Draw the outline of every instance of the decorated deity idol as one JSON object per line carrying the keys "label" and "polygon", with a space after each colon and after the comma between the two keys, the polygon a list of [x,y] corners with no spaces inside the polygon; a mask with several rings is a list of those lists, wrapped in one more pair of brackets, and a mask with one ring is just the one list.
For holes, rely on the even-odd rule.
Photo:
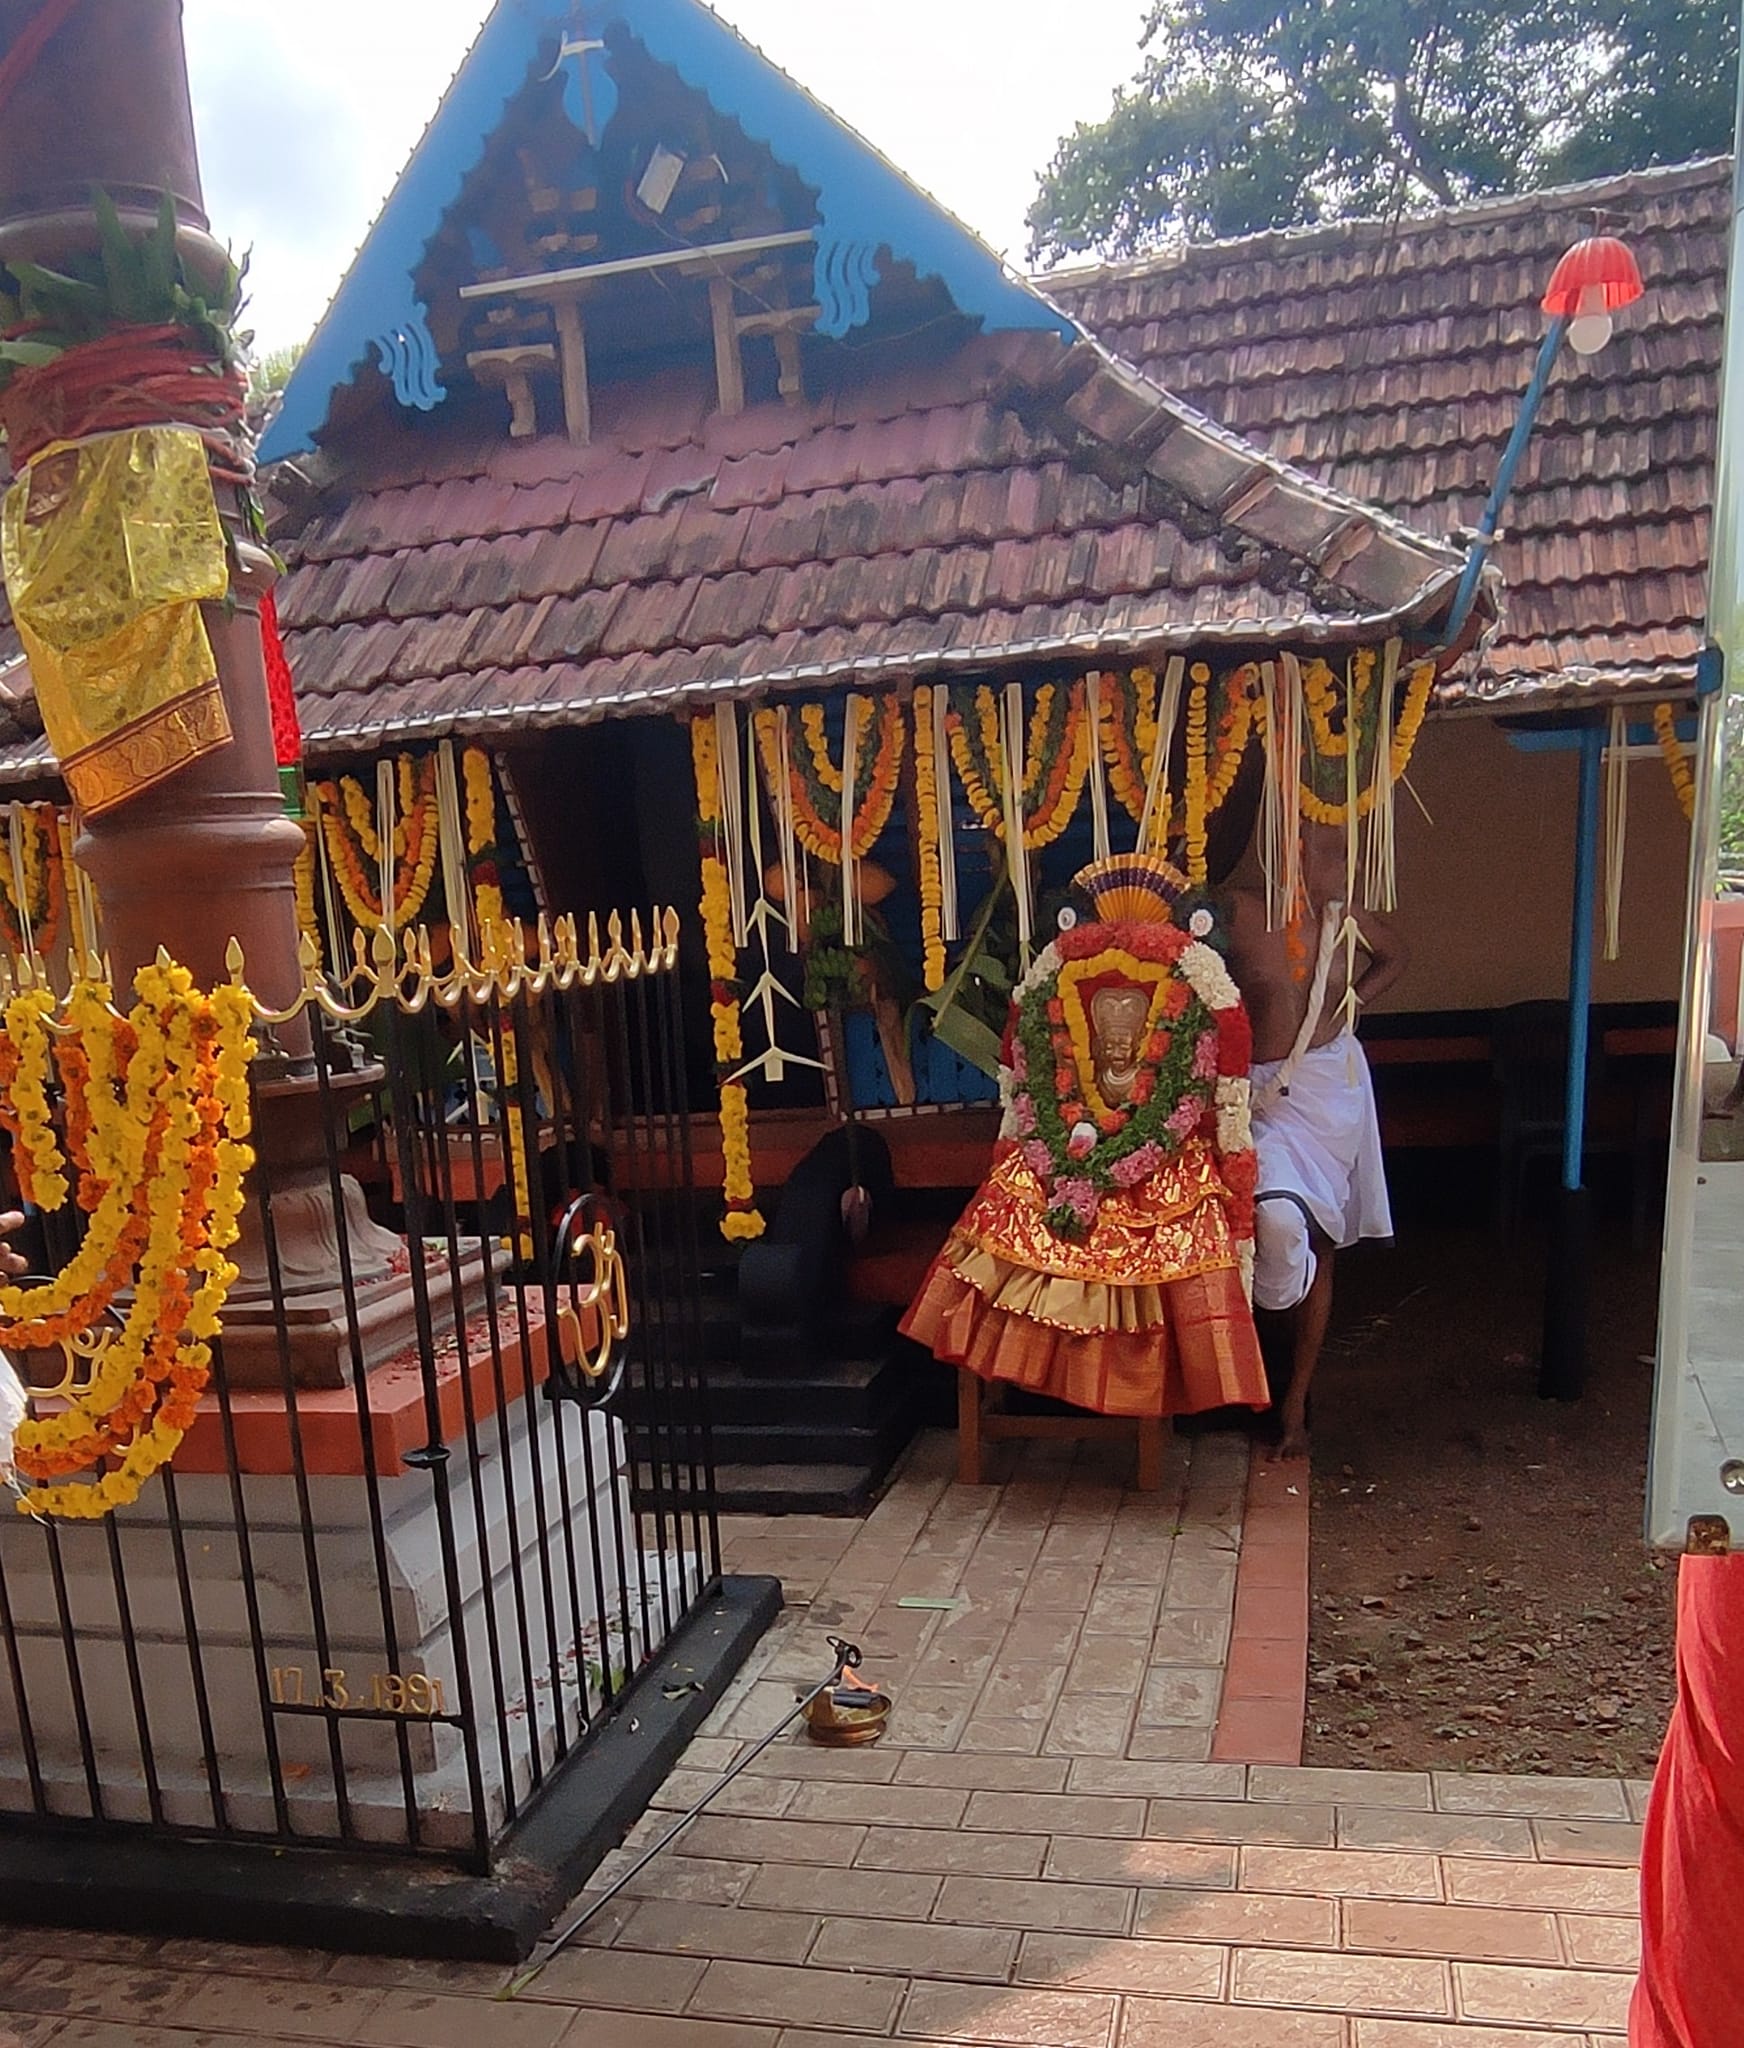
{"label": "decorated deity idol", "polygon": [[1018,985],[1001,1057],[1004,1118],[992,1168],[912,1303],[902,1328],[943,1360],[995,1380],[1110,1416],[1154,1417],[1239,1404],[1263,1409],[1270,1400],[1250,1306],[1255,1165],[1248,1106],[1249,1028],[1240,997],[1215,946],[1212,911],[1187,905],[1187,882],[1162,860],[1131,855],[1094,864],[1075,879],[1091,914],[1061,913],[1061,929]]}

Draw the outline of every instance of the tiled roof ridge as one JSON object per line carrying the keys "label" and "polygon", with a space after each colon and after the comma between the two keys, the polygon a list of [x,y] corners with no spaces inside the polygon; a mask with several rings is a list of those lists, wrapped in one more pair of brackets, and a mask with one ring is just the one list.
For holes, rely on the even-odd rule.
{"label": "tiled roof ridge", "polygon": [[1079,264],[1037,274],[1035,283],[1047,292],[1071,296],[1106,285],[1146,280],[1176,269],[1246,263],[1271,253],[1296,254],[1394,234],[1402,238],[1441,229],[1480,226],[1627,196],[1648,196],[1713,182],[1722,170],[1730,179],[1733,158],[1727,153],[1514,194],[1492,195],[1455,205],[1396,217],[1362,215],[1200,241],[1185,241],[1129,258]]}

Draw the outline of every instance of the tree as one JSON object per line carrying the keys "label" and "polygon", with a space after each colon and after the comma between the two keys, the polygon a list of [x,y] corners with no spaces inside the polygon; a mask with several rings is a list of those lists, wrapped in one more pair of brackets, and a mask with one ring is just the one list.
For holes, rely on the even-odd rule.
{"label": "tree", "polygon": [[1141,43],[1144,66],[1101,123],[1082,124],[1060,144],[1029,214],[1032,259],[1041,262],[1087,251],[1122,257],[1176,239],[1222,236],[1472,198],[1720,152],[1731,146],[1738,53],[1738,0],[1153,0]]}

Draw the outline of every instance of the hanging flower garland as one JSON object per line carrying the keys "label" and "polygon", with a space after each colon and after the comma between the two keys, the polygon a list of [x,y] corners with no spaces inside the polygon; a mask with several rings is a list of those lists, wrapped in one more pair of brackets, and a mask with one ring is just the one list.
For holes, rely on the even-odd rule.
{"label": "hanging flower garland", "polygon": [[[1430,702],[1435,676],[1434,663],[1424,660],[1414,665],[1389,752],[1389,780],[1396,784],[1408,770]],[[1319,796],[1306,779],[1301,782],[1300,799],[1302,816],[1319,825],[1344,826],[1350,818],[1350,801],[1329,801]],[[1373,779],[1356,801],[1356,817],[1365,818],[1372,813],[1380,793]]]}
{"label": "hanging flower garland", "polygon": [[[795,836],[810,855],[836,866],[842,863],[841,825],[844,773],[831,752],[823,703],[808,702],[799,711],[800,744],[790,748],[787,779],[792,799]],[[876,699],[869,722],[862,726],[855,778],[852,859],[865,861],[890,821],[898,791],[908,728],[901,706],[893,695]],[[777,713],[767,709],[754,712],[753,723],[767,787],[773,793],[780,787],[783,773]]]}
{"label": "hanging flower garland", "polygon": [[[312,785],[311,794],[320,819],[331,866],[348,913],[360,929],[372,929],[384,922],[380,891],[381,848],[374,803],[354,777]],[[391,923],[396,932],[415,922],[428,899],[441,850],[435,754],[418,756],[400,755],[396,763],[397,814],[394,827],[394,878]]]}
{"label": "hanging flower garland", "polygon": [[[117,1017],[101,983],[77,983],[57,1031],[58,1064],[78,1203],[91,1219],[80,1250],[58,1277],[37,1286],[0,1286],[0,1348],[17,1354],[86,1342],[73,1354],[89,1373],[70,1372],[19,1426],[11,1462],[31,1484],[19,1501],[24,1513],[94,1519],[136,1499],[147,1480],[171,1458],[193,1420],[211,1367],[211,1346],[236,1269],[226,1254],[239,1234],[245,1178],[252,1164],[247,1066],[254,1050],[252,998],[238,985],[198,993],[185,969],[161,963],[140,970],[132,1015]],[[10,998],[0,1019],[0,1061],[9,1067],[14,1154],[39,1206],[52,1211],[65,1205],[67,1165],[48,1116],[50,1012],[39,989]],[[118,1331],[104,1343],[90,1341],[123,1288],[132,1289]]]}
{"label": "hanging flower garland", "polygon": [[1695,780],[1692,768],[1677,734],[1674,710],[1669,701],[1654,705],[1652,717],[1655,735],[1668,772],[1679,808],[1686,821],[1693,820],[1695,804]]}
{"label": "hanging flower garland", "polygon": [[1210,669],[1199,662],[1190,669],[1186,719],[1185,812],[1185,864],[1188,881],[1197,888],[1205,886],[1208,872],[1209,762],[1208,758]]}
{"label": "hanging flower garland", "polygon": [[[1154,670],[1136,667],[1127,678],[1105,677],[1101,697],[1101,744],[1108,769],[1110,786],[1135,825],[1143,820],[1149,766],[1158,743],[1157,712],[1158,688]],[[1160,839],[1167,836],[1167,795],[1164,791]]]}
{"label": "hanging flower garland", "polygon": [[[690,719],[701,858],[701,907],[711,985],[710,1002],[724,1165],[725,1211],[719,1229],[729,1241],[747,1241],[762,1236],[766,1223],[756,1207],[749,1137],[749,1106],[745,1084],[734,1077],[743,1055],[737,951],[733,938],[730,889],[726,865],[718,752],[712,715]],[[840,857],[839,809],[835,846]]]}
{"label": "hanging flower garland", "polygon": [[316,836],[320,829],[318,816],[304,816],[301,821],[304,843],[298,855],[293,872],[297,919],[300,935],[313,946],[316,965],[320,964],[323,952],[322,935],[316,900],[317,845]]}
{"label": "hanging flower garland", "polygon": [[1221,688],[1221,706],[1215,730],[1211,735],[1206,800],[1207,816],[1216,814],[1234,790],[1255,725],[1259,683],[1258,666],[1249,663],[1224,678]]}
{"label": "hanging flower garland", "polygon": [[[1148,1179],[1191,1138],[1215,1134],[1232,1191],[1250,1202],[1253,1172],[1239,1158],[1252,1150],[1245,1078],[1250,1050],[1244,1010],[1228,972],[1214,948],[1170,923],[1082,924],[1067,930],[1042,951],[1019,987],[1002,1135],[1017,1142],[1048,1196],[1047,1227],[1069,1241],[1089,1234],[1105,1196]],[[1091,994],[1113,977],[1150,994],[1136,1079],[1125,1104],[1105,1102],[1097,1086],[1089,1017]],[[1232,1220],[1251,1229],[1251,1208]]]}
{"label": "hanging flower garland", "polygon": [[[1038,852],[1064,834],[1076,812],[1089,771],[1091,743],[1084,686],[1081,680],[1066,691],[1047,683],[1037,691],[1029,719],[1019,794],[1025,849]],[[969,804],[981,826],[1004,842],[1006,831],[1003,797],[1007,772],[997,693],[981,685],[972,691],[953,691],[947,725],[951,757]]]}
{"label": "hanging flower garland", "polygon": [[[1315,657],[1302,668],[1303,693],[1308,712],[1309,730],[1316,754],[1324,760],[1342,760],[1348,755],[1351,729],[1361,732],[1376,669],[1376,652],[1372,647],[1359,648],[1350,659],[1347,703],[1341,707],[1335,674],[1323,657]],[[1333,720],[1342,708],[1343,718],[1335,731]]]}
{"label": "hanging flower garland", "polygon": [[44,959],[53,959],[63,944],[68,891],[67,836],[62,827],[71,817],[49,802],[16,805],[20,874],[15,877],[11,853],[9,823],[0,834],[0,940],[15,958],[25,950],[25,931],[28,924],[31,947]]}
{"label": "hanging flower garland", "polygon": [[921,912],[924,987],[929,994],[942,989],[947,974],[943,929],[943,878],[936,825],[938,793],[933,746],[933,696],[931,688],[923,685],[913,693],[915,834],[918,851],[918,889]]}

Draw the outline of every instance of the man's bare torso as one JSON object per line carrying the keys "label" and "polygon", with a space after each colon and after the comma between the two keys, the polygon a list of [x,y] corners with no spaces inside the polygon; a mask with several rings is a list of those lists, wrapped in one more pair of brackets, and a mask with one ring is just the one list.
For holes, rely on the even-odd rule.
{"label": "man's bare torso", "polygon": [[[1252,1028],[1255,1061],[1284,1060],[1295,1046],[1313,991],[1326,906],[1309,905],[1293,929],[1283,926],[1268,930],[1265,900],[1256,892],[1238,891],[1229,896],[1230,970],[1246,1005]],[[1319,1016],[1309,1043],[1315,1048],[1330,1042],[1343,1027],[1344,999],[1351,975],[1348,946],[1336,945]],[[1366,941],[1358,947],[1358,974],[1368,958]],[[1334,912],[1340,926],[1344,921],[1341,907]]]}

